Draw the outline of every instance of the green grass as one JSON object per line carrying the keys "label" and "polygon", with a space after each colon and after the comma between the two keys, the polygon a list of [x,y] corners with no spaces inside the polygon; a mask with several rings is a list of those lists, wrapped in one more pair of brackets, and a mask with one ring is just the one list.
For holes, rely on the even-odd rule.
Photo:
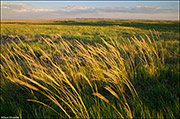
{"label": "green grass", "polygon": [[2,25],[1,46],[1,99],[1,116],[17,116],[21,118],[112,118],[178,118],[179,116],[180,76],[179,67],[179,22],[175,21],[140,21],[98,20],[62,20],[56,21],[3,21]]}
{"label": "green grass", "polygon": [[126,37],[128,38],[134,35],[151,34],[149,30],[154,30],[158,31],[160,36],[165,40],[178,40],[179,38],[179,23],[176,21],[122,21],[106,20],[108,21],[98,20],[99,21],[93,20],[88,21],[86,20],[77,20],[71,21],[73,20],[65,21],[40,21],[35,21],[14,22],[6,21],[2,22],[2,36],[7,36],[12,37],[16,35],[18,35],[22,37],[22,39],[30,40],[37,40],[40,36],[56,38],[56,35],[59,34],[64,38],[68,40],[79,39],[83,40],[84,42],[97,41],[98,37],[112,37],[110,38]]}

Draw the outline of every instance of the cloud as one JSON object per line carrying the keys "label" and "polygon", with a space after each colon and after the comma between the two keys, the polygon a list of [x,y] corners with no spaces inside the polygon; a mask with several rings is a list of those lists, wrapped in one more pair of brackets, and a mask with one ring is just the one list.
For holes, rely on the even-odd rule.
{"label": "cloud", "polygon": [[89,7],[85,7],[75,6],[60,6],[61,9],[70,10],[85,10],[89,9]]}
{"label": "cloud", "polygon": [[53,11],[55,10],[45,9],[33,9],[30,11],[35,12],[46,12]]}
{"label": "cloud", "polygon": [[47,9],[40,9],[34,8],[33,9],[32,4],[18,3],[7,3],[3,2],[1,6],[2,10],[2,19],[50,19],[55,17],[51,14],[49,14],[55,10]]}
{"label": "cloud", "polygon": [[165,13],[172,12],[172,10],[168,9],[164,9],[159,6],[154,7],[150,6],[137,6],[135,7],[130,9],[125,11],[125,12],[134,13],[139,13],[150,14]]}
{"label": "cloud", "polygon": [[45,9],[34,9],[30,8],[27,4],[21,3],[2,3],[2,10],[6,12],[6,11],[9,12],[46,12],[53,11],[55,10]]}
{"label": "cloud", "polygon": [[116,11],[116,10],[124,7],[88,7],[74,6],[60,6],[59,8],[61,9],[58,11],[62,11],[61,10],[65,12],[70,12],[77,13],[75,12],[79,13],[77,12],[86,13],[101,12],[109,12]]}
{"label": "cloud", "polygon": [[104,7],[95,7],[77,6],[59,6],[57,10],[50,13],[52,14],[57,18],[115,18],[130,19],[159,19],[163,18],[164,19],[169,19],[171,15],[172,18],[173,16],[173,19],[176,19],[177,13],[178,15],[177,10],[169,9],[165,9],[159,6],[124,6],[112,7],[108,6]]}
{"label": "cloud", "polygon": [[59,6],[60,10],[59,11],[65,12],[69,13],[67,12],[76,13],[88,13],[107,12],[105,13],[111,12],[126,13],[136,13],[151,14],[163,13],[167,13],[174,12],[173,10],[169,9],[164,9],[159,6],[154,6],[156,7],[150,6],[143,6],[127,7],[129,6],[121,7],[88,7],[72,6]]}
{"label": "cloud", "polygon": [[146,6],[136,6],[137,9],[143,8],[150,9],[160,9],[162,8],[158,6],[158,7]]}
{"label": "cloud", "polygon": [[69,18],[115,18],[130,19],[128,18],[135,19],[139,18],[158,19],[162,18],[167,19],[172,18],[177,19],[178,13],[177,9],[163,8],[159,6],[120,6],[114,7],[110,6],[100,7],[77,6],[73,5],[67,6],[59,6],[52,8],[54,9],[33,8],[32,4],[24,3],[12,3],[2,2],[1,9],[2,7],[2,15],[3,19],[50,19]]}
{"label": "cloud", "polygon": [[2,9],[4,10],[13,11],[17,12],[15,11],[28,11],[26,10],[30,9],[26,4],[20,3],[2,3]]}

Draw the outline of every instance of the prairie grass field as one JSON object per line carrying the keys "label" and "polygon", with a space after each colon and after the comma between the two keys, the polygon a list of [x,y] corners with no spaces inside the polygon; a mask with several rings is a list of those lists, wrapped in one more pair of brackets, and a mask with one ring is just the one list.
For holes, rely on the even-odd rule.
{"label": "prairie grass field", "polygon": [[50,118],[54,119],[63,118],[155,118],[179,118],[180,114],[179,109],[180,86],[179,41],[180,35],[179,21],[121,20],[23,20],[5,20],[1,22],[1,59],[0,63],[1,67],[0,73],[1,79],[0,95],[1,109],[1,116],[16,116],[20,118]]}

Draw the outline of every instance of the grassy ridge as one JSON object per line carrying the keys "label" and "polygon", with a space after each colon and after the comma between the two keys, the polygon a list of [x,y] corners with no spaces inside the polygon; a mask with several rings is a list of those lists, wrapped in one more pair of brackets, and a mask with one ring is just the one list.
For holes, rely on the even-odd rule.
{"label": "grassy ridge", "polygon": [[[57,118],[61,117],[88,118],[130,118],[134,117],[149,118],[178,118],[179,102],[179,42],[177,39],[177,29],[176,22],[166,22],[163,24],[176,24],[171,26],[176,30],[167,31],[163,30],[150,32],[145,26],[142,28],[135,28],[136,24],[148,24],[148,26],[155,23],[160,24],[160,21],[143,22],[133,21],[126,23],[126,21],[74,21],[61,21],[64,24],[53,25],[47,25],[23,24],[15,23],[11,24],[7,23],[3,24],[2,34],[7,37],[1,37],[1,39],[9,40],[12,42],[5,42],[1,44],[1,108],[2,115],[8,115],[18,116],[24,118]],[[169,34],[173,35],[172,40],[161,34]],[[122,26],[112,25],[115,24],[125,23],[130,25]],[[91,25],[88,24],[101,24],[105,25]],[[76,35],[82,36],[78,39]],[[25,36],[26,33],[32,36]],[[122,35],[126,33],[127,37]],[[69,25],[64,25],[66,22]],[[70,23],[74,25],[69,26]],[[78,24],[85,24],[84,26]],[[11,108],[7,107],[8,104]],[[158,29],[163,29],[163,27]]]}

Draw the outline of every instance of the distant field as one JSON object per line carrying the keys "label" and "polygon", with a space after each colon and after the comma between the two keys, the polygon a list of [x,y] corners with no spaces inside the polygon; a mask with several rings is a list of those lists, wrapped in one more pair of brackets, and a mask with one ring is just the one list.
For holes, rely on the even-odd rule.
{"label": "distant field", "polygon": [[179,56],[179,40],[180,36],[179,31],[179,21],[156,21],[124,20],[23,20],[5,20],[1,22],[1,59],[0,63],[1,67],[0,73],[1,77],[1,92],[1,116],[16,116],[20,118],[112,118],[178,118],[180,114],[179,111],[180,83]]}
{"label": "distant field", "polygon": [[25,38],[25,37],[30,38],[31,38],[31,40],[35,39],[41,35],[41,36],[48,37],[54,37],[58,34],[68,40],[75,39],[79,40],[80,39],[84,41],[85,42],[90,42],[99,41],[100,37],[109,37],[113,38],[126,37],[131,37],[134,35],[148,34],[147,35],[151,34],[149,30],[154,31],[154,30],[158,31],[161,36],[162,36],[164,40],[178,40],[179,36],[179,22],[177,21],[131,21],[109,20],[106,21],[102,20],[64,20],[66,21],[60,20],[29,20],[27,21],[2,21],[2,36],[6,38],[8,36],[18,35]]}

